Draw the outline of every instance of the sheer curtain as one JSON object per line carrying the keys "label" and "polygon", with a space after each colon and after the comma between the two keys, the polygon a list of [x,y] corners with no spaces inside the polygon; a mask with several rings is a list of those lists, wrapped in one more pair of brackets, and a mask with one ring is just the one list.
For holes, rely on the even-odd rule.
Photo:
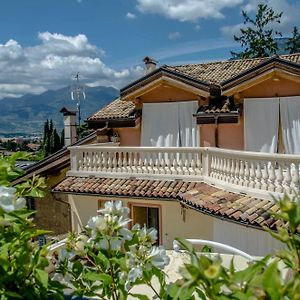
{"label": "sheer curtain", "polygon": [[244,132],[245,150],[248,151],[266,152],[271,153],[276,153],[277,151],[278,136],[279,118],[279,98],[253,98],[249,99],[244,99]]}
{"label": "sheer curtain", "polygon": [[197,110],[198,108],[198,102],[196,101],[191,101],[187,102],[180,102],[178,103],[179,111],[179,130],[180,146],[185,147],[198,147],[200,144],[200,137],[196,119],[193,115]]}
{"label": "sheer curtain", "polygon": [[280,107],[281,121],[283,136],[284,147],[285,149],[285,153],[290,154],[300,154],[300,96],[296,96],[292,97],[286,97],[280,98]]}
{"label": "sheer curtain", "polygon": [[196,111],[198,107],[198,101],[189,101],[185,102],[152,103],[143,103],[142,119],[141,142],[141,146],[168,147],[194,147],[199,146],[199,131],[196,122],[196,118],[192,116]]}

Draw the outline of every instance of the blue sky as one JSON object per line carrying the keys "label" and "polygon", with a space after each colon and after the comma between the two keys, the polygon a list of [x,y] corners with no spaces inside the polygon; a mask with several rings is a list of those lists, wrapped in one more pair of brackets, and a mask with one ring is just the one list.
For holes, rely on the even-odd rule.
{"label": "blue sky", "polygon": [[[85,84],[121,87],[144,73],[143,72],[142,58],[148,54],[162,64],[181,64],[226,59],[230,57],[230,50],[237,50],[237,46],[232,39],[232,34],[237,33],[242,21],[241,10],[247,10],[250,14],[254,12],[259,0],[25,0],[0,0],[0,66],[2,71],[0,77],[0,98],[6,96],[15,97],[30,92],[39,93],[49,89],[55,89],[70,84],[74,75],[79,71]],[[300,3],[295,0],[264,0],[273,8],[284,13],[279,29],[287,36],[293,25],[299,25]]]}

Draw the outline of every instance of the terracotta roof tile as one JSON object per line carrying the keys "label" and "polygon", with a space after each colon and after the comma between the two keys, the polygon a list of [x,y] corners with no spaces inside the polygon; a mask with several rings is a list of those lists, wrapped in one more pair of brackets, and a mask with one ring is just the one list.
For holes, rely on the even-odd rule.
{"label": "terracotta roof tile", "polygon": [[247,225],[258,227],[267,226],[272,229],[276,229],[276,226],[283,226],[283,223],[275,220],[270,214],[270,212],[276,212],[279,208],[273,201],[259,199],[241,194],[232,193],[201,182],[166,181],[162,180],[128,179],[68,177],[54,188],[54,192],[80,193],[85,194],[108,195],[146,198],[148,197],[162,199],[175,199],[188,206],[202,212],[210,214],[216,217],[220,217]]}
{"label": "terracotta roof tile", "polygon": [[132,102],[128,101],[123,101],[118,98],[106,106],[95,113],[87,119],[89,121],[117,119],[129,118],[134,111],[135,107],[135,106]]}
{"label": "terracotta roof tile", "polygon": [[[222,61],[206,63],[198,64],[193,64],[173,66],[164,66],[169,70],[183,74],[195,79],[203,81],[212,84],[219,84],[236,76],[254,67],[270,58],[243,59]],[[281,55],[280,58],[289,61],[296,63],[300,63],[300,53],[296,54],[288,55]]]}

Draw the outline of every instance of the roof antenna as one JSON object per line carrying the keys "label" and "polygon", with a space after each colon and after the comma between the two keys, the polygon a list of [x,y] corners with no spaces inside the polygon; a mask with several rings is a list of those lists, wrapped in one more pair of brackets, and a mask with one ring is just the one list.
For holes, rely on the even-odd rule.
{"label": "roof antenna", "polygon": [[79,127],[81,124],[81,113],[80,106],[81,100],[85,100],[86,99],[86,95],[84,90],[84,86],[80,84],[79,79],[80,77],[79,72],[74,76],[75,80],[75,84],[74,82],[71,88],[71,99],[76,102],[77,109],[78,113],[78,121]]}

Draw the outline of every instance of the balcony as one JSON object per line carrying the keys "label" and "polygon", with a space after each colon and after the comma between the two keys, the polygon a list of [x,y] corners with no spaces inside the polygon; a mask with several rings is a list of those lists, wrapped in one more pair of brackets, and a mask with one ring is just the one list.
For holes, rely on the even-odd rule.
{"label": "balcony", "polygon": [[233,192],[246,193],[256,197],[269,198],[273,195],[280,195],[284,193],[294,195],[299,193],[299,177],[300,155],[291,155],[260,153],[201,147],[197,148],[164,148],[142,147],[104,147],[100,145],[76,146],[70,147],[71,161],[71,167],[68,176],[89,177],[124,178],[134,178],[164,180],[202,181]]}

